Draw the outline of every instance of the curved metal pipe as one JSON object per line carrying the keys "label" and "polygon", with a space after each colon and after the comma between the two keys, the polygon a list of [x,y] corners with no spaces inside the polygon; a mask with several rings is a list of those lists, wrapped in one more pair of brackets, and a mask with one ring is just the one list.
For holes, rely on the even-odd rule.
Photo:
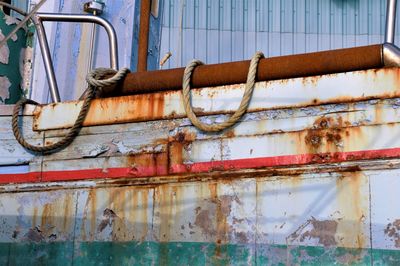
{"label": "curved metal pipe", "polygon": [[0,5],[3,6],[4,6],[22,15],[22,16],[26,16],[27,14],[26,12],[10,4],[6,3],[2,1],[0,1]]}
{"label": "curved metal pipe", "polygon": [[383,58],[384,66],[387,67],[400,67],[400,49],[396,46],[393,44],[389,43],[385,43],[384,45],[383,43]]}
{"label": "curved metal pipe", "polygon": [[[72,14],[62,14],[40,13],[35,13],[32,17],[28,17],[27,20],[31,20],[34,24],[38,34],[38,39],[41,50],[48,82],[49,82],[50,91],[53,102],[60,102],[60,97],[51,56],[46,34],[42,22],[45,21],[49,21],[78,22],[85,22],[94,23],[102,26],[106,31],[109,38],[110,60],[110,67],[118,71],[118,52],[117,48],[118,46],[116,33],[112,25],[106,20],[100,17],[90,15]],[[7,7],[16,12],[24,16],[28,16],[26,12],[10,4],[0,1],[0,5]]]}
{"label": "curved metal pipe", "polygon": [[93,23],[97,24],[101,26],[105,29],[107,33],[109,38],[110,60],[110,65],[112,69],[118,70],[118,53],[117,48],[118,46],[117,41],[117,37],[114,29],[110,22],[100,17],[91,15],[71,14],[63,14],[41,13],[37,13],[36,15],[39,21],[46,21],[69,22],[86,22]]}

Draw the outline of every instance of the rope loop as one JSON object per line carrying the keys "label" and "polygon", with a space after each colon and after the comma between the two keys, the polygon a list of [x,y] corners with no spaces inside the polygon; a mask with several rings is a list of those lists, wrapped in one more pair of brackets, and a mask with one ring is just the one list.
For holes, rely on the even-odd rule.
{"label": "rope loop", "polygon": [[[118,71],[108,68],[97,68],[87,74],[86,79],[89,85],[100,88],[102,88],[115,85],[117,83],[123,79],[130,70],[127,68],[123,68]],[[110,75],[114,75],[112,77],[105,79],[103,78]]]}
{"label": "rope loop", "polygon": [[[101,89],[106,86],[111,86],[116,84],[125,77],[129,71],[126,67],[118,71],[118,72],[112,69],[100,68],[102,69],[96,69],[87,74],[86,79],[89,85],[84,98],[83,104],[76,121],[65,136],[58,142],[45,146],[36,146],[28,143],[22,135],[18,126],[18,115],[22,108],[27,104],[39,105],[38,103],[32,100],[24,98],[18,101],[14,107],[12,118],[12,127],[13,133],[17,141],[25,148],[33,152],[49,154],[54,152],[70,144],[79,133],[90,106],[92,100],[93,100],[96,90]],[[113,77],[106,79],[101,79],[110,74],[114,75]]]}
{"label": "rope loop", "polygon": [[254,88],[259,60],[265,56],[262,52],[256,52],[251,60],[246,82],[244,94],[239,107],[229,119],[221,123],[217,124],[206,124],[200,121],[197,116],[194,112],[191,103],[190,90],[190,86],[191,76],[193,72],[196,67],[203,64],[200,60],[193,60],[186,66],[183,77],[183,101],[185,110],[188,117],[194,126],[203,131],[210,132],[218,132],[230,127],[239,121],[239,120],[247,110]]}

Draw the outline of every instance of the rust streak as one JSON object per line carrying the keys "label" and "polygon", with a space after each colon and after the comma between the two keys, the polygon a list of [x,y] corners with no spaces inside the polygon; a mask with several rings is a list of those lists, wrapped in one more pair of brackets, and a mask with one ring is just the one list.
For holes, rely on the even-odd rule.
{"label": "rust streak", "polygon": [[96,192],[93,188],[89,191],[88,200],[90,203],[90,233],[89,233],[91,241],[93,241],[95,237],[96,233],[96,219],[97,203],[97,197]]}
{"label": "rust streak", "polygon": [[68,228],[71,221],[72,221],[71,217],[72,203],[72,196],[68,195],[65,197],[64,206],[63,225],[62,225],[64,233],[65,232],[66,232]]}
{"label": "rust streak", "polygon": [[367,203],[369,200],[368,196],[361,192],[362,191],[364,176],[362,172],[357,171],[355,172],[348,172],[343,174],[341,178],[338,178],[336,182],[338,194],[337,195],[337,200],[344,220],[339,221],[337,238],[342,243],[340,244],[346,247],[353,247],[364,248],[367,241],[364,231],[363,222],[367,214],[368,205]]}

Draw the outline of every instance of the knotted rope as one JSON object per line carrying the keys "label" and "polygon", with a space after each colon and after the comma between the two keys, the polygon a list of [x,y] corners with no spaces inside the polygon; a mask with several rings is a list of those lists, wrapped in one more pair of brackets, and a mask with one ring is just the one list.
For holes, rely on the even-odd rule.
{"label": "knotted rope", "polygon": [[[23,98],[17,102],[13,110],[12,119],[12,130],[17,141],[25,148],[34,152],[40,152],[48,154],[60,149],[70,144],[79,133],[92,101],[97,91],[116,84],[126,76],[130,69],[124,68],[118,71],[104,68],[99,68],[89,72],[86,78],[89,86],[85,94],[83,105],[73,126],[69,130],[66,136],[57,142],[46,146],[36,146],[28,143],[22,135],[18,126],[18,116],[21,109],[27,104],[39,105],[38,103],[32,100]],[[99,79],[111,74],[115,75],[107,79]]]}
{"label": "knotted rope", "polygon": [[230,116],[228,120],[218,124],[206,124],[200,121],[194,112],[191,104],[190,91],[190,82],[192,73],[197,66],[204,64],[198,60],[194,60],[189,63],[186,67],[184,72],[183,81],[183,100],[184,106],[186,113],[192,124],[201,130],[208,132],[216,132],[221,131],[235,124],[243,115],[247,110],[254,88],[256,78],[256,74],[258,65],[260,59],[265,57],[262,52],[256,52],[256,53],[251,60],[244,93],[239,107],[232,116]]}

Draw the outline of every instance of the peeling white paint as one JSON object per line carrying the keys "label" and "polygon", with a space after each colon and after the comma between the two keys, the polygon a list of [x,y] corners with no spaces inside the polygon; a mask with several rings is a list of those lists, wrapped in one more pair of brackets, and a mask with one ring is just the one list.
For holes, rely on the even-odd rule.
{"label": "peeling white paint", "polygon": [[17,24],[21,21],[16,18],[11,16],[5,15],[4,18],[6,25],[10,25]]}
{"label": "peeling white paint", "polygon": [[[1,47],[0,48],[0,63],[4,64],[8,64],[9,60],[9,49],[7,44],[6,44]],[[0,40],[3,40],[5,37],[0,28]]]}
{"label": "peeling white paint", "polygon": [[9,89],[11,85],[11,83],[8,78],[4,76],[0,76],[0,102],[4,103],[6,99],[8,99],[10,95],[9,94]]}
{"label": "peeling white paint", "polygon": [[33,48],[31,47],[26,47],[28,48],[23,48],[20,53],[20,60],[19,64],[20,68],[20,73],[22,78],[21,83],[21,88],[26,97],[27,96],[28,96],[31,84],[32,67],[33,55]]}

